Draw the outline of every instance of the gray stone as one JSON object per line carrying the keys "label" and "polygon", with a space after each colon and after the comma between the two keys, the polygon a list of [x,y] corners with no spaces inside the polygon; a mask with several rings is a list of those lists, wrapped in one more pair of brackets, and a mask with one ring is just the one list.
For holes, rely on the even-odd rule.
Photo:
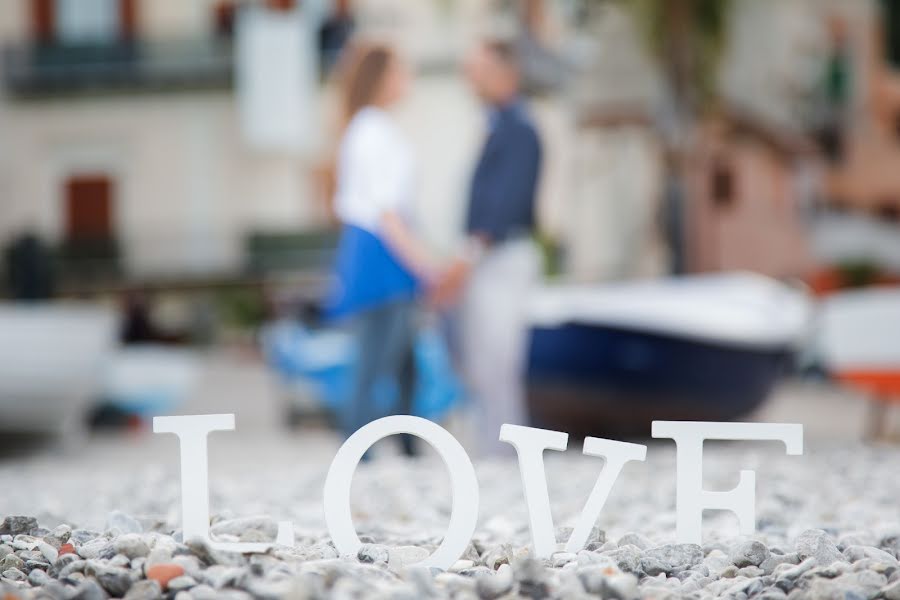
{"label": "gray stone", "polygon": [[167,588],[170,592],[177,592],[183,590],[187,590],[197,585],[197,581],[192,577],[188,575],[182,575],[169,581]]}
{"label": "gray stone", "polygon": [[638,581],[635,576],[627,573],[612,573],[608,567],[596,566],[578,568],[577,574],[585,591],[598,596],[618,600],[630,600],[638,596]]}
{"label": "gray stone", "polygon": [[45,542],[41,541],[37,543],[37,548],[50,564],[54,563],[58,557],[58,549]]}
{"label": "gray stone", "polygon": [[365,563],[388,563],[390,557],[388,548],[383,545],[368,543],[370,544],[363,544],[357,553],[358,560]]}
{"label": "gray stone", "polygon": [[7,516],[0,524],[0,534],[16,536],[16,535],[27,534],[38,527],[37,521],[34,517],[22,516]]}
{"label": "gray stone", "polygon": [[843,555],[849,563],[854,563],[866,559],[873,559],[886,564],[893,565],[897,565],[898,561],[894,555],[884,550],[869,546],[851,545],[844,550]]}
{"label": "gray stone", "polygon": [[479,597],[484,600],[492,600],[506,594],[511,591],[513,584],[513,576],[509,565],[504,565],[498,571],[477,578],[476,581],[475,589]]}
{"label": "gray stone", "polygon": [[46,571],[39,569],[34,569],[28,573],[28,581],[33,586],[38,587],[46,585],[53,581],[53,579]]}
{"label": "gray stone", "polygon": [[519,587],[519,593],[524,596],[534,598],[543,598],[549,595],[549,589],[548,574],[544,569],[540,561],[532,558],[528,558],[516,564],[514,571],[514,578]]}
{"label": "gray stone", "polygon": [[211,547],[203,540],[193,539],[195,540],[188,540],[185,545],[195,557],[207,565],[224,564],[238,564],[242,561],[240,555],[232,552],[221,552]]}
{"label": "gray stone", "polygon": [[776,583],[782,589],[787,591],[793,588],[797,580],[809,571],[816,567],[818,561],[813,557],[809,557],[798,565],[792,566],[785,564],[780,565],[775,569]]}
{"label": "gray stone", "polygon": [[25,561],[25,567],[28,572],[34,569],[48,570],[50,568],[50,564],[44,560],[29,559]]}
{"label": "gray stone", "polygon": [[75,548],[78,555],[85,559],[94,559],[108,555],[111,551],[114,555],[115,552],[111,543],[105,538],[97,538]]}
{"label": "gray stone", "polygon": [[771,575],[779,564],[789,564],[796,565],[800,563],[799,556],[795,553],[790,553],[788,554],[770,554],[769,556],[760,566],[765,575]]}
{"label": "gray stone", "polygon": [[481,562],[491,570],[497,570],[502,564],[510,564],[514,559],[514,552],[510,544],[500,544],[489,549],[481,558]]}
{"label": "gray stone", "polygon": [[[585,548],[591,550],[595,550],[605,543],[606,539],[606,532],[595,525],[592,529],[585,543]],[[568,542],[574,529],[571,527],[558,527],[555,531],[555,539],[557,543],[564,544]]]}
{"label": "gray stone", "polygon": [[124,555],[129,559],[133,559],[139,557],[146,557],[150,552],[150,548],[144,541],[139,534],[131,533],[118,536],[113,542],[112,546],[116,553]]}
{"label": "gray stone", "polygon": [[162,595],[161,589],[158,583],[152,580],[145,580],[137,582],[131,586],[123,600],[158,600]]}
{"label": "gray stone", "polygon": [[729,553],[729,557],[732,563],[739,568],[752,566],[756,567],[762,564],[769,556],[769,551],[765,544],[755,540],[749,540],[734,545]]}
{"label": "gray stone", "polygon": [[641,551],[638,547],[631,545],[620,545],[619,548],[610,555],[616,563],[619,569],[626,572],[638,574],[641,570]]}
{"label": "gray stone", "polygon": [[34,595],[35,598],[42,600],[69,600],[70,596],[70,590],[60,583],[52,580],[41,585],[39,592]]}
{"label": "gray stone", "polygon": [[399,570],[419,562],[427,558],[430,553],[428,549],[416,546],[398,546],[389,548],[389,559],[388,564],[391,569]]}
{"label": "gray stone", "polygon": [[557,552],[552,555],[550,563],[553,568],[560,568],[576,559],[576,555],[572,553],[566,552]]}
{"label": "gray stone", "polygon": [[51,535],[62,543],[66,543],[70,540],[72,533],[72,529],[69,525],[65,524],[61,524],[52,530]]}
{"label": "gray stone", "polygon": [[107,514],[106,526],[106,530],[119,535],[124,534],[139,534],[143,532],[143,528],[139,521],[133,517],[121,511],[115,510]]}
{"label": "gray stone", "polygon": [[245,569],[238,567],[233,567],[222,565],[214,565],[196,574],[200,582],[205,583],[214,588],[219,589],[232,586],[236,586],[246,573]]}
{"label": "gray stone", "polygon": [[86,579],[79,584],[70,599],[71,600],[106,600],[109,596],[95,579]]}
{"label": "gray stone", "polygon": [[77,546],[85,544],[90,541],[94,540],[102,536],[98,533],[93,531],[82,529],[76,529],[71,532],[70,541]]}
{"label": "gray stone", "polygon": [[87,561],[78,558],[70,559],[66,557],[62,557],[53,568],[58,570],[58,578],[63,578],[77,572],[83,572],[87,566]]}
{"label": "gray stone", "polygon": [[204,584],[200,584],[190,589],[189,596],[192,600],[216,600],[219,596],[219,591],[210,586]]}
{"label": "gray stone", "polygon": [[632,545],[642,550],[646,550],[653,546],[649,539],[642,535],[637,533],[627,533],[618,540],[618,546]]}
{"label": "gray stone", "polygon": [[261,516],[247,517],[218,521],[211,526],[210,531],[213,536],[229,535],[237,537],[242,541],[250,541],[247,536],[256,534],[262,537],[261,541],[274,541],[277,534],[277,521],[271,517]]}
{"label": "gray stone", "polygon": [[95,577],[102,587],[113,596],[117,597],[121,597],[125,595],[131,586],[133,582],[131,574],[128,570],[117,567],[103,567],[96,573]]}
{"label": "gray stone", "polygon": [[760,577],[764,575],[764,571],[760,567],[752,566],[747,566],[749,567],[744,567],[738,570],[737,576],[741,577],[745,577],[753,579]]}
{"label": "gray stone", "polygon": [[704,557],[701,547],[695,544],[668,544],[647,550],[641,558],[641,568],[647,575],[654,576],[662,573],[671,574],[688,569],[702,562]]}
{"label": "gray stone", "polygon": [[884,600],[900,600],[900,578],[882,588],[881,592],[880,592]]}
{"label": "gray stone", "polygon": [[27,577],[24,572],[16,568],[11,568],[3,571],[0,574],[4,579],[11,581],[25,581]]}
{"label": "gray stone", "polygon": [[795,543],[796,550],[799,556],[802,560],[812,557],[821,565],[826,566],[831,563],[839,560],[843,560],[843,556],[837,547],[834,541],[825,531],[818,529],[812,529],[804,532],[798,537]]}
{"label": "gray stone", "polygon": [[25,561],[15,554],[11,553],[1,559],[0,560],[0,571],[4,571],[8,569],[19,569],[21,570],[25,568]]}
{"label": "gray stone", "polygon": [[885,583],[885,579],[874,574],[848,573],[834,579],[816,578],[811,581],[808,590],[810,598],[829,600],[842,600],[854,598],[865,599],[875,598]]}

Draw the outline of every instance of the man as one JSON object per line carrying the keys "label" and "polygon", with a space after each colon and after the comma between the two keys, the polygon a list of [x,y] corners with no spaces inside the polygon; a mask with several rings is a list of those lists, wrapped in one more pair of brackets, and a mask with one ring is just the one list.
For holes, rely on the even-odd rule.
{"label": "man", "polygon": [[474,91],[488,106],[488,134],[472,179],[466,223],[467,242],[464,257],[448,271],[445,282],[447,288],[465,285],[461,301],[461,365],[475,404],[480,449],[488,455],[512,448],[497,439],[502,423],[526,424],[523,377],[527,339],[527,298],[539,272],[539,254],[532,239],[535,227],[535,197],[541,161],[541,147],[539,138],[519,94],[520,74],[515,52],[510,45],[500,42],[486,42],[475,48],[466,61],[465,73]]}

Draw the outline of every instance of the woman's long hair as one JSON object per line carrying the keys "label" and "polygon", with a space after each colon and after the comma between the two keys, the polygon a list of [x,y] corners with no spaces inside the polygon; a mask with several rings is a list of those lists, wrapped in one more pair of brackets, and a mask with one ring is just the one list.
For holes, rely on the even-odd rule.
{"label": "woman's long hair", "polygon": [[333,221],[338,222],[334,213],[333,199],[337,186],[337,145],[351,119],[360,109],[377,101],[384,79],[390,68],[395,56],[390,47],[380,44],[356,40],[349,44],[341,54],[334,76],[338,105],[333,124],[334,145],[316,171],[318,193],[328,214]]}
{"label": "woman's long hair", "polygon": [[392,50],[385,45],[374,43],[357,43],[346,53],[341,75],[342,107],[344,124],[348,123],[358,111],[368,105],[376,104],[385,78],[388,73],[395,57]]}

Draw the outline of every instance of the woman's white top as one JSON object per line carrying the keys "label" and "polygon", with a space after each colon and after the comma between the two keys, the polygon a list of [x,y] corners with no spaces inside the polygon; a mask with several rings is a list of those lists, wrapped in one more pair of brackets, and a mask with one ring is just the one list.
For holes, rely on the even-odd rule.
{"label": "woman's white top", "polygon": [[338,158],[335,208],[337,216],[343,223],[360,227],[372,233],[378,233],[382,218],[386,213],[395,212],[407,218],[411,213],[415,183],[415,162],[412,148],[388,113],[378,107],[368,106],[357,112],[350,122],[341,141]]}

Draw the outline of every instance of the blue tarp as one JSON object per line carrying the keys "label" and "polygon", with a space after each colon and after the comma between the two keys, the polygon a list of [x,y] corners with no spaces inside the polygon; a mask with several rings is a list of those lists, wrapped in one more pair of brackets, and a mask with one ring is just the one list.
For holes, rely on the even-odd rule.
{"label": "blue tarp", "polygon": [[[335,329],[311,329],[296,321],[284,320],[267,325],[262,336],[262,345],[267,362],[287,382],[310,382],[314,384],[318,400],[333,413],[340,414],[346,405],[353,386],[357,350],[353,336],[346,331]],[[463,398],[463,389],[454,372],[451,359],[442,335],[436,330],[427,328],[419,331],[414,348],[417,380],[412,414],[437,421],[445,417]],[[384,381],[376,386],[374,402],[387,404],[396,392],[396,386]]]}

